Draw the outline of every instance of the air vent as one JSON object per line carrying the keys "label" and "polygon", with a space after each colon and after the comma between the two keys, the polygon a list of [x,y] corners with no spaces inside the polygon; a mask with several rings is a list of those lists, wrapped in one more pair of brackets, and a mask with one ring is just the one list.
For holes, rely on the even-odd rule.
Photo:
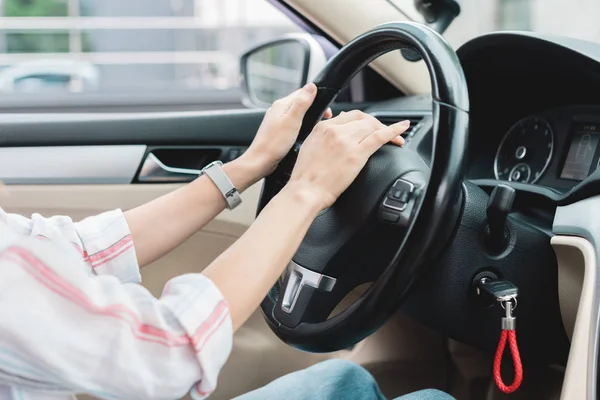
{"label": "air vent", "polygon": [[402,135],[407,141],[417,133],[420,127],[420,124],[424,117],[423,115],[417,116],[405,115],[407,116],[396,115],[374,114],[374,116],[384,124],[388,126],[401,121],[408,119],[410,122],[410,126],[408,130]]}

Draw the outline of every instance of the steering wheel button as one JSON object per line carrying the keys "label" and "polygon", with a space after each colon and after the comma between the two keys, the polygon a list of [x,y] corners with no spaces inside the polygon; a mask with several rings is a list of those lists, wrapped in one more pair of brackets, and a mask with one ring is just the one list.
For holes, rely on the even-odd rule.
{"label": "steering wheel button", "polygon": [[381,214],[382,221],[389,222],[395,223],[399,221],[399,215],[387,211],[383,211]]}
{"label": "steering wheel button", "polygon": [[400,199],[403,195],[403,192],[400,190],[394,190],[393,193],[392,197],[396,199]]}
{"label": "steering wheel button", "polygon": [[405,203],[395,200],[393,200],[389,198],[385,198],[383,204],[387,208],[399,211],[403,211],[407,208],[407,203]]}
{"label": "steering wheel button", "polygon": [[393,188],[397,189],[401,191],[405,191],[412,192],[414,189],[414,184],[408,181],[401,179],[399,179],[394,183]]}
{"label": "steering wheel button", "polygon": [[410,199],[410,192],[406,191],[403,191],[401,194],[400,198],[399,196],[399,201],[403,203],[407,203]]}
{"label": "steering wheel button", "polygon": [[388,209],[390,209],[402,212],[406,209],[411,198],[411,196],[415,189],[415,185],[412,183],[403,179],[397,179],[392,186],[383,202],[383,206]]}

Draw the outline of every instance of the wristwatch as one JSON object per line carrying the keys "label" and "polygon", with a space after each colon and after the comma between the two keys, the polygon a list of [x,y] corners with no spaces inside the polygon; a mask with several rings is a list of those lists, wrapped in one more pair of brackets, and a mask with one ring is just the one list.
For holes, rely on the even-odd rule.
{"label": "wristwatch", "polygon": [[228,210],[232,210],[239,205],[242,201],[241,197],[238,191],[222,168],[223,163],[218,160],[210,163],[202,169],[202,175],[207,175],[221,192],[226,202]]}

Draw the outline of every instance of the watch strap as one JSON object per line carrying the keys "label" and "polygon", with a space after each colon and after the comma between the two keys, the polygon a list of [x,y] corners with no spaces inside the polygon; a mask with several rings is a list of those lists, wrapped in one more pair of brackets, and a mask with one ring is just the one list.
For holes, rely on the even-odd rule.
{"label": "watch strap", "polygon": [[228,210],[231,210],[238,206],[243,201],[238,191],[222,168],[223,164],[221,161],[216,161],[207,165],[202,171],[202,173],[208,176],[221,192],[226,202]]}

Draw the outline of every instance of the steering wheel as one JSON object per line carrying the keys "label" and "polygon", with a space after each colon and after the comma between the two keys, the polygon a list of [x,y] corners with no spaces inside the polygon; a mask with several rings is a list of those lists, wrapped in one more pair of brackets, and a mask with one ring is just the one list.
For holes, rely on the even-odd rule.
{"label": "steering wheel", "polygon": [[[318,90],[317,97],[305,116],[297,143],[272,175],[266,178],[259,202],[258,214],[281,189],[289,178],[302,143],[346,84],[363,68],[376,58],[388,52],[405,48],[416,50],[426,63],[431,77],[434,120],[430,162],[426,162],[415,150],[387,145],[374,154],[354,182],[331,207],[323,211],[314,221],[285,272],[262,302],[261,308],[267,323],[280,339],[292,346],[311,352],[330,352],[350,347],[376,330],[400,307],[418,277],[424,273],[451,237],[462,209],[462,184],[464,176],[469,123],[467,86],[463,72],[455,52],[441,36],[426,26],[407,22],[395,22],[379,26],[351,41],[334,56],[315,80]],[[334,316],[330,316],[342,299],[358,286],[370,282],[374,282],[353,304]]]}

